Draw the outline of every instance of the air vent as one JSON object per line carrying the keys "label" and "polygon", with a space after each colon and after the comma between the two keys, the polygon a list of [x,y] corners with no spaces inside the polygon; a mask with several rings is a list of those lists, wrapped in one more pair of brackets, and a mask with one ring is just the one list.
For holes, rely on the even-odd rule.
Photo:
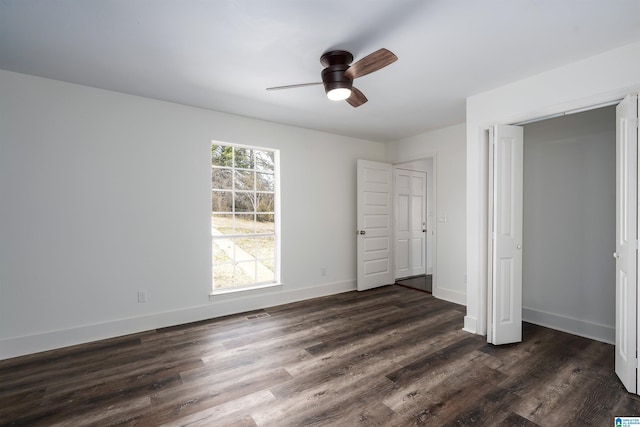
{"label": "air vent", "polygon": [[269,317],[271,316],[268,313],[264,312],[265,313],[254,314],[256,315],[251,315],[246,317],[247,320],[252,320],[264,318]]}

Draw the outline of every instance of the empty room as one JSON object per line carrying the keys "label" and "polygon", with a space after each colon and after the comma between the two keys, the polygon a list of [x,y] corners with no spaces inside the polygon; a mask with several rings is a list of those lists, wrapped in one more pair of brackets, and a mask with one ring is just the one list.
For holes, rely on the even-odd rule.
{"label": "empty room", "polygon": [[[640,420],[638,377],[638,92],[640,88],[640,2],[635,0],[487,1],[411,0],[297,2],[293,1],[9,0],[0,1],[0,426],[204,426],[623,425]],[[429,288],[395,284],[406,277],[429,281]]]}

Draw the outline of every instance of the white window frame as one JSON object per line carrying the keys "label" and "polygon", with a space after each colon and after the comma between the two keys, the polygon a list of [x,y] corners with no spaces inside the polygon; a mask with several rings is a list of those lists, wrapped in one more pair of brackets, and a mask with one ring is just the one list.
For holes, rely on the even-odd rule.
{"label": "white window frame", "polygon": [[[255,282],[250,284],[233,286],[221,288],[215,288],[213,269],[216,264],[212,255],[211,260],[212,264],[211,291],[212,296],[224,294],[258,289],[281,285],[281,264],[280,259],[281,249],[280,200],[280,153],[278,149],[242,144],[237,144],[213,140],[210,146],[221,146],[232,147],[235,153],[235,149],[242,149],[266,151],[273,153],[274,168],[273,172],[274,176],[274,187],[273,189],[274,201],[273,213],[274,217],[274,233],[266,233],[215,235],[214,236],[213,229],[211,234],[212,252],[213,250],[214,240],[253,237],[274,237],[274,279],[271,281]],[[235,195],[241,193],[246,193],[247,190],[236,190],[235,171],[251,170],[255,172],[260,172],[255,166],[251,169],[237,168],[235,164],[235,155],[231,167],[215,167],[212,163],[211,186],[211,191],[228,191],[232,193],[235,201]],[[221,190],[213,187],[213,173],[214,169],[227,169],[232,171],[233,188],[230,190]],[[259,191],[254,184],[254,189],[249,191],[256,195],[272,192],[268,191]],[[255,209],[253,212],[255,222],[256,220],[255,215],[262,214]],[[235,203],[232,202],[232,214],[235,215]],[[237,260],[233,258],[231,263],[237,265]],[[215,213],[212,206],[211,210],[212,216]],[[255,262],[259,262],[258,258]]]}

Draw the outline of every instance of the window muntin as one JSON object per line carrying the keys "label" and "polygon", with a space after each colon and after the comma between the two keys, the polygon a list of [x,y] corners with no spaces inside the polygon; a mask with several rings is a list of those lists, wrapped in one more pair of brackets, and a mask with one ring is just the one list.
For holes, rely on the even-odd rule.
{"label": "window muntin", "polygon": [[213,290],[240,288],[276,283],[279,275],[277,271],[277,250],[278,240],[276,223],[277,219],[277,153],[273,150],[251,147],[221,144],[214,142],[212,146],[212,216]]}

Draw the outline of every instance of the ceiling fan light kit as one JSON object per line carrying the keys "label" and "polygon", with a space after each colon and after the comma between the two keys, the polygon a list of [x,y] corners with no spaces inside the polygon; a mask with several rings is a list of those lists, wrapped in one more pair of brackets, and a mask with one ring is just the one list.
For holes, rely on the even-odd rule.
{"label": "ceiling fan light kit", "polygon": [[326,92],[327,94],[328,99],[334,101],[340,101],[345,100],[350,97],[352,92],[350,88],[335,88]]}
{"label": "ceiling fan light kit", "polygon": [[352,107],[357,107],[367,102],[367,99],[362,92],[353,86],[353,80],[376,71],[396,61],[397,59],[396,55],[384,48],[376,51],[366,56],[352,65],[350,65],[353,60],[353,55],[349,52],[341,50],[328,51],[321,56],[320,61],[325,68],[321,72],[322,83],[308,83],[267,88],[267,90],[273,90],[303,87],[323,83],[327,97],[331,100],[336,101],[346,100]]}

